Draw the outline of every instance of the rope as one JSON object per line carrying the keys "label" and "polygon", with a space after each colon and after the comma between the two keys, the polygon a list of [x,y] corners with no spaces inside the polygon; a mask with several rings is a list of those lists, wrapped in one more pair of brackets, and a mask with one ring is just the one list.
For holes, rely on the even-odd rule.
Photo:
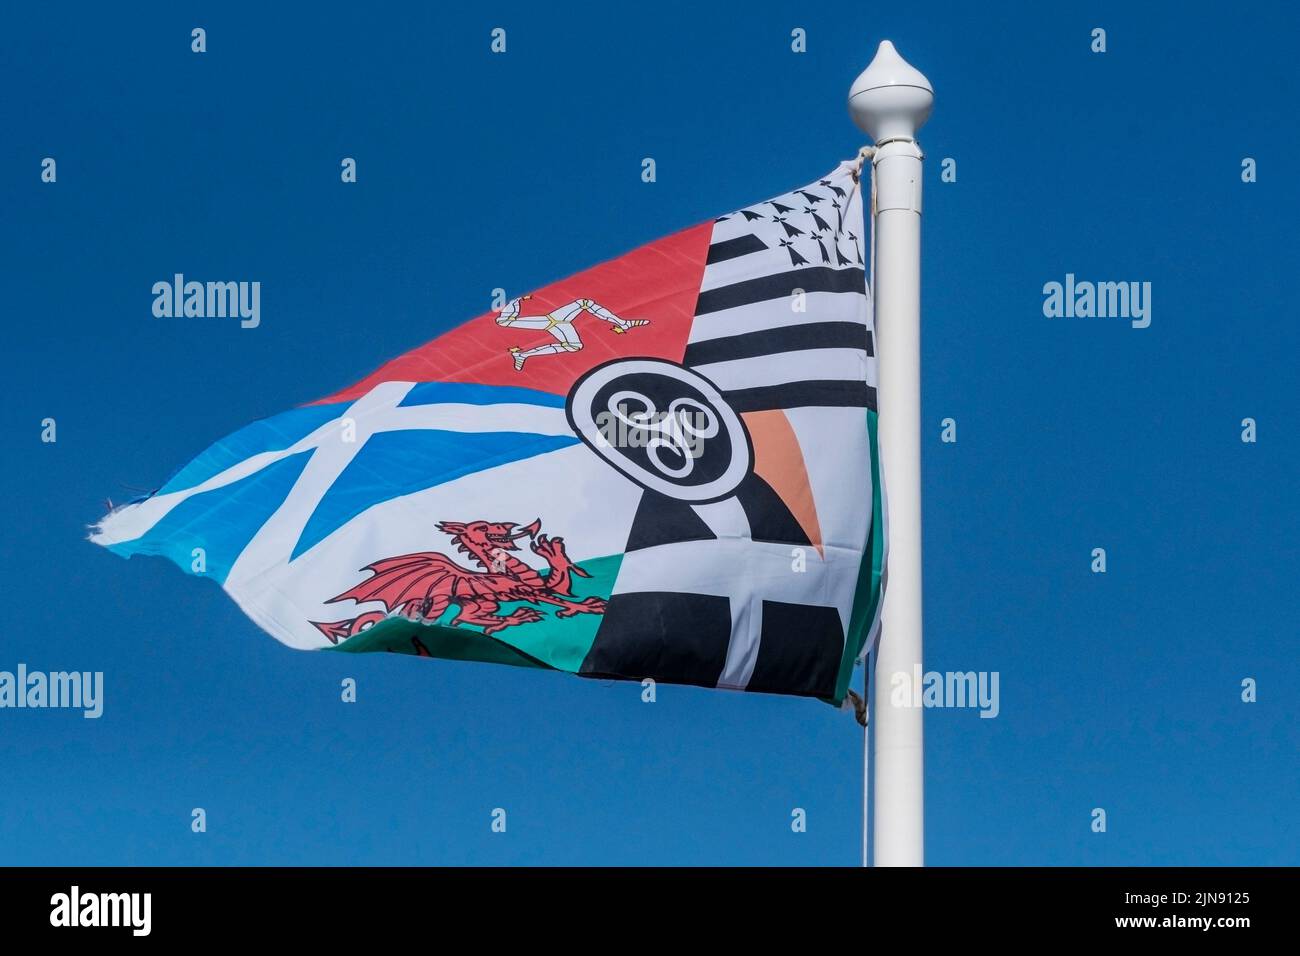
{"label": "rope", "polygon": [[871,146],[863,146],[859,151],[853,165],[853,178],[855,182],[859,181],[862,168],[865,162],[873,157],[875,152],[875,147]]}

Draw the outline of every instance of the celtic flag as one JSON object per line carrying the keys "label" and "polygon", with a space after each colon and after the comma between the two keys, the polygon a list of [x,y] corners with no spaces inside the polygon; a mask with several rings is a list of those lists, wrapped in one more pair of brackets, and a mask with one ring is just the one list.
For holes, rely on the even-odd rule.
{"label": "celtic flag", "polygon": [[122,555],[153,554],[217,580],[257,625],[293,648],[404,653],[547,668],[593,677],[639,679],[843,700],[855,659],[874,637],[885,549],[876,443],[875,365],[871,304],[864,274],[862,193],[853,162],[808,185],[666,238],[508,302],[408,352],[341,392],[245,427],[211,446],[149,496],[111,511],[92,532],[92,540]]}

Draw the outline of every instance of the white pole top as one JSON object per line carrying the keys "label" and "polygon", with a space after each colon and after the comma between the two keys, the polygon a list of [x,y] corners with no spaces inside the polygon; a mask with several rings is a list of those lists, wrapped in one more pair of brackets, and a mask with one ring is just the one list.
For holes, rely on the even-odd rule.
{"label": "white pole top", "polygon": [[877,143],[894,138],[912,139],[930,115],[933,103],[933,88],[925,76],[904,60],[889,40],[883,40],[873,60],[852,85],[848,100],[849,110],[856,125]]}

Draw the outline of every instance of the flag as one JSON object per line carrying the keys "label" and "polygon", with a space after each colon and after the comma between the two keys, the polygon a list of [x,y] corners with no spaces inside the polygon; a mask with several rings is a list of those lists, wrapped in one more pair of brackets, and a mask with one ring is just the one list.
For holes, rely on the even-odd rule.
{"label": "flag", "polygon": [[656,241],[614,260],[510,300],[392,361],[338,393],[245,427],[208,448],[151,495],[112,511],[92,531],[92,540],[121,555],[163,555],[187,571],[216,579],[254,622],[290,647],[342,651],[385,651],[554,669],[584,676],[656,681],[816,697],[839,703],[856,659],[874,638],[885,549],[876,437],[876,370],[871,302],[864,271],[862,194],[853,162],[806,186]]}

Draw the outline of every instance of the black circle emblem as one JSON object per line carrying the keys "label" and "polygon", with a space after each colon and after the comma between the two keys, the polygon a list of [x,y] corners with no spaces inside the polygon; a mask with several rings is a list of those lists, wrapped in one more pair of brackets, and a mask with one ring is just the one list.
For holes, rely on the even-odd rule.
{"label": "black circle emblem", "polygon": [[752,454],[748,435],[739,417],[712,383],[694,371],[660,359],[624,359],[597,366],[577,381],[569,395],[565,411],[576,434],[598,455],[641,486],[673,498],[697,503],[717,500],[731,494],[752,469]]}

